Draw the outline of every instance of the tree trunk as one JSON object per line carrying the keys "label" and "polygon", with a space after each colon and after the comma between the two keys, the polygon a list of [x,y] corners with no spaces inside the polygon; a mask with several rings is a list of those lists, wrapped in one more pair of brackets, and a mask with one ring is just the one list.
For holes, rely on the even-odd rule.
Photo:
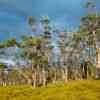
{"label": "tree trunk", "polygon": [[55,69],[55,83],[57,80],[57,69]]}
{"label": "tree trunk", "polygon": [[37,74],[36,69],[33,74],[32,72],[32,81],[33,83],[32,84],[35,89],[37,85],[37,81],[36,77],[37,79]]}
{"label": "tree trunk", "polygon": [[40,73],[39,76],[39,84],[42,84],[42,73]]}
{"label": "tree trunk", "polygon": [[3,85],[3,71],[4,70],[0,69],[0,85]]}
{"label": "tree trunk", "polygon": [[61,69],[62,75],[62,79],[60,80],[65,80],[65,72],[63,68]]}
{"label": "tree trunk", "polygon": [[42,70],[43,76],[43,86],[46,86],[46,72],[44,66],[43,68],[43,72]]}
{"label": "tree trunk", "polygon": [[65,68],[65,82],[68,82],[68,70],[69,69]]}

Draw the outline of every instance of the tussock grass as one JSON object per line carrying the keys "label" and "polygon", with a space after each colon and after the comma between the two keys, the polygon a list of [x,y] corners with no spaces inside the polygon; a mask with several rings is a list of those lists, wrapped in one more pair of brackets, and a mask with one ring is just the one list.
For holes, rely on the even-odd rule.
{"label": "tussock grass", "polygon": [[18,86],[14,86],[0,87],[0,100],[100,100],[100,80],[85,80],[83,81],[69,81],[69,82],[65,84],[61,82],[59,82],[55,84],[50,84],[46,87],[41,87],[34,89],[33,87],[24,85]]}

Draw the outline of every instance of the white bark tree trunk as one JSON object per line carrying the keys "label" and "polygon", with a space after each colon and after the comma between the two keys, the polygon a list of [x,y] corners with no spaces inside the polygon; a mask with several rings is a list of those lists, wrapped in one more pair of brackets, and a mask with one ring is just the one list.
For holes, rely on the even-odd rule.
{"label": "white bark tree trunk", "polygon": [[69,69],[65,68],[65,82],[68,82],[68,70]]}
{"label": "white bark tree trunk", "polygon": [[46,72],[43,66],[43,72],[42,70],[43,76],[43,86],[46,86]]}

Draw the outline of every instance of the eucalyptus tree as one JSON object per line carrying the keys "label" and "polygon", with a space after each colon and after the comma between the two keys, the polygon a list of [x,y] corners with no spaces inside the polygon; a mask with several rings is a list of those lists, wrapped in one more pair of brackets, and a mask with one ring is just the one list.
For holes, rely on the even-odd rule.
{"label": "eucalyptus tree", "polygon": [[[14,50],[15,46],[18,46],[18,43],[17,42],[16,39],[12,38],[12,39],[5,40],[1,42],[1,44],[0,44],[1,46],[0,46],[4,50],[4,54],[3,55],[7,56],[8,54],[10,52],[11,54],[12,52],[7,49],[12,47]],[[13,68],[10,69],[13,71],[15,70],[15,66]],[[15,83],[15,77],[13,78],[13,83]],[[12,78],[15,74],[12,74]],[[9,81],[11,81],[11,76],[10,78]],[[11,71],[8,72],[11,73]],[[6,70],[8,69],[6,68]],[[10,57],[9,57],[10,60]],[[7,51],[7,52],[6,51]],[[14,68],[14,69],[13,68]]]}
{"label": "eucalyptus tree", "polygon": [[[96,11],[92,10],[95,9],[95,5],[91,2],[87,2],[86,4],[86,8],[89,9],[87,14],[81,18],[81,24],[79,30],[81,31],[79,31],[81,36],[84,36],[81,38],[84,38],[86,42],[87,48],[89,48],[90,53],[89,51],[88,61],[92,63],[93,63],[93,65],[97,63],[98,62],[97,59],[98,61],[97,57],[98,59],[97,54],[98,56],[97,48],[97,44],[99,44],[99,40],[100,30],[100,16]],[[95,50],[95,58],[94,55],[92,58],[91,55],[91,49],[90,51],[91,48]],[[92,69],[90,70],[92,70],[91,73],[93,74],[95,73],[92,73],[94,69],[87,67],[87,70]],[[87,74],[89,74],[88,71],[87,72]]]}
{"label": "eucalyptus tree", "polygon": [[4,64],[0,64],[0,85],[3,85],[4,83],[4,70],[6,67],[6,65]]}
{"label": "eucalyptus tree", "polygon": [[78,36],[77,32],[73,32],[73,33],[70,39],[67,43],[66,46],[67,44],[66,51],[68,52],[67,59],[68,73],[68,79],[75,79],[80,78],[79,72],[79,68],[80,56],[81,55],[80,50],[80,45],[81,39],[79,35]]}
{"label": "eucalyptus tree", "polygon": [[66,60],[67,56],[66,48],[67,38],[67,31],[63,31],[65,32],[61,32],[59,35],[58,46],[59,44],[60,54],[61,55],[60,58],[61,62],[60,65],[62,69],[65,69],[63,70],[62,71],[63,76],[62,76],[64,79],[66,83],[68,80],[68,67],[66,62],[67,58]]}
{"label": "eucalyptus tree", "polygon": [[23,56],[29,60],[30,60],[32,65],[31,68],[32,72],[31,73],[32,84],[33,84],[35,88],[37,84],[37,73],[38,75],[37,71],[38,73],[38,69],[40,66],[40,61],[42,56],[41,55],[40,51],[41,49],[40,50],[41,46],[41,42],[42,42],[40,37],[34,37],[30,36],[30,37],[27,36],[23,38],[21,44],[21,46],[24,51],[23,54],[24,52]]}
{"label": "eucalyptus tree", "polygon": [[46,76],[47,78],[46,73],[46,68],[49,66],[51,54],[52,54],[52,50],[53,48],[51,40],[52,42],[52,36],[50,24],[50,20],[48,16],[44,16],[41,18],[41,23],[43,28],[43,32],[42,39],[43,39],[42,50],[44,51],[44,55],[43,55],[45,59],[46,57],[47,62],[46,60],[47,63],[44,63],[43,72],[43,80],[44,82],[43,83],[45,87],[46,83]]}

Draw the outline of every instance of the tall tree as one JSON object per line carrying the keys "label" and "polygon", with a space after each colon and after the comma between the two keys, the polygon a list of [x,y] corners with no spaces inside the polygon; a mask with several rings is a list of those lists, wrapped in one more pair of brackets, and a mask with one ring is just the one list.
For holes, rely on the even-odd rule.
{"label": "tall tree", "polygon": [[52,47],[51,43],[52,35],[50,31],[51,31],[50,22],[50,20],[48,16],[43,16],[41,20],[41,23],[43,28],[43,32],[42,39],[43,39],[42,50],[44,51],[44,55],[43,55],[47,63],[44,63],[43,72],[43,84],[45,87],[46,83],[46,69],[49,65],[51,52],[52,52]]}
{"label": "tall tree", "polygon": [[[87,9],[91,9],[93,10],[88,10],[88,12],[84,17],[83,16],[81,20],[80,33],[83,39],[84,38],[85,39],[87,46],[88,49],[89,47],[89,55],[87,60],[90,62],[95,63],[96,65],[97,61],[97,57],[98,59],[97,54],[98,56],[97,47],[97,43],[99,43],[99,39],[98,36],[99,38],[100,23],[100,17],[97,12],[92,9],[96,9],[95,8],[95,6],[92,2],[88,2],[86,3],[86,7]],[[96,54],[94,58],[92,57],[91,56],[91,48],[95,50],[96,52]],[[86,68],[91,69],[89,67]],[[93,68],[92,72],[94,70]]]}
{"label": "tall tree", "polygon": [[[66,32],[61,32],[59,35],[59,42],[58,40],[59,44],[59,45],[61,57],[60,56],[61,62],[62,72],[63,76],[61,77],[63,77],[66,83],[68,80],[68,70],[67,66],[68,68],[66,61],[67,60],[66,57],[67,56],[66,53],[66,46],[67,40],[66,42],[67,38],[67,32],[65,31]],[[63,71],[63,69],[64,69],[64,70]],[[64,77],[65,77],[66,78],[64,78]]]}
{"label": "tall tree", "polygon": [[31,37],[24,37],[22,42],[21,43],[22,49],[23,47],[24,53],[23,51],[24,55],[23,56],[27,58],[31,61],[32,66],[31,67],[32,72],[31,75],[32,83],[34,86],[35,88],[37,83],[37,78],[36,80],[37,76],[38,72],[37,74],[38,70],[38,69],[40,62],[41,58],[41,54],[38,52],[40,52],[41,44],[41,38],[37,37],[33,37],[29,36]]}

